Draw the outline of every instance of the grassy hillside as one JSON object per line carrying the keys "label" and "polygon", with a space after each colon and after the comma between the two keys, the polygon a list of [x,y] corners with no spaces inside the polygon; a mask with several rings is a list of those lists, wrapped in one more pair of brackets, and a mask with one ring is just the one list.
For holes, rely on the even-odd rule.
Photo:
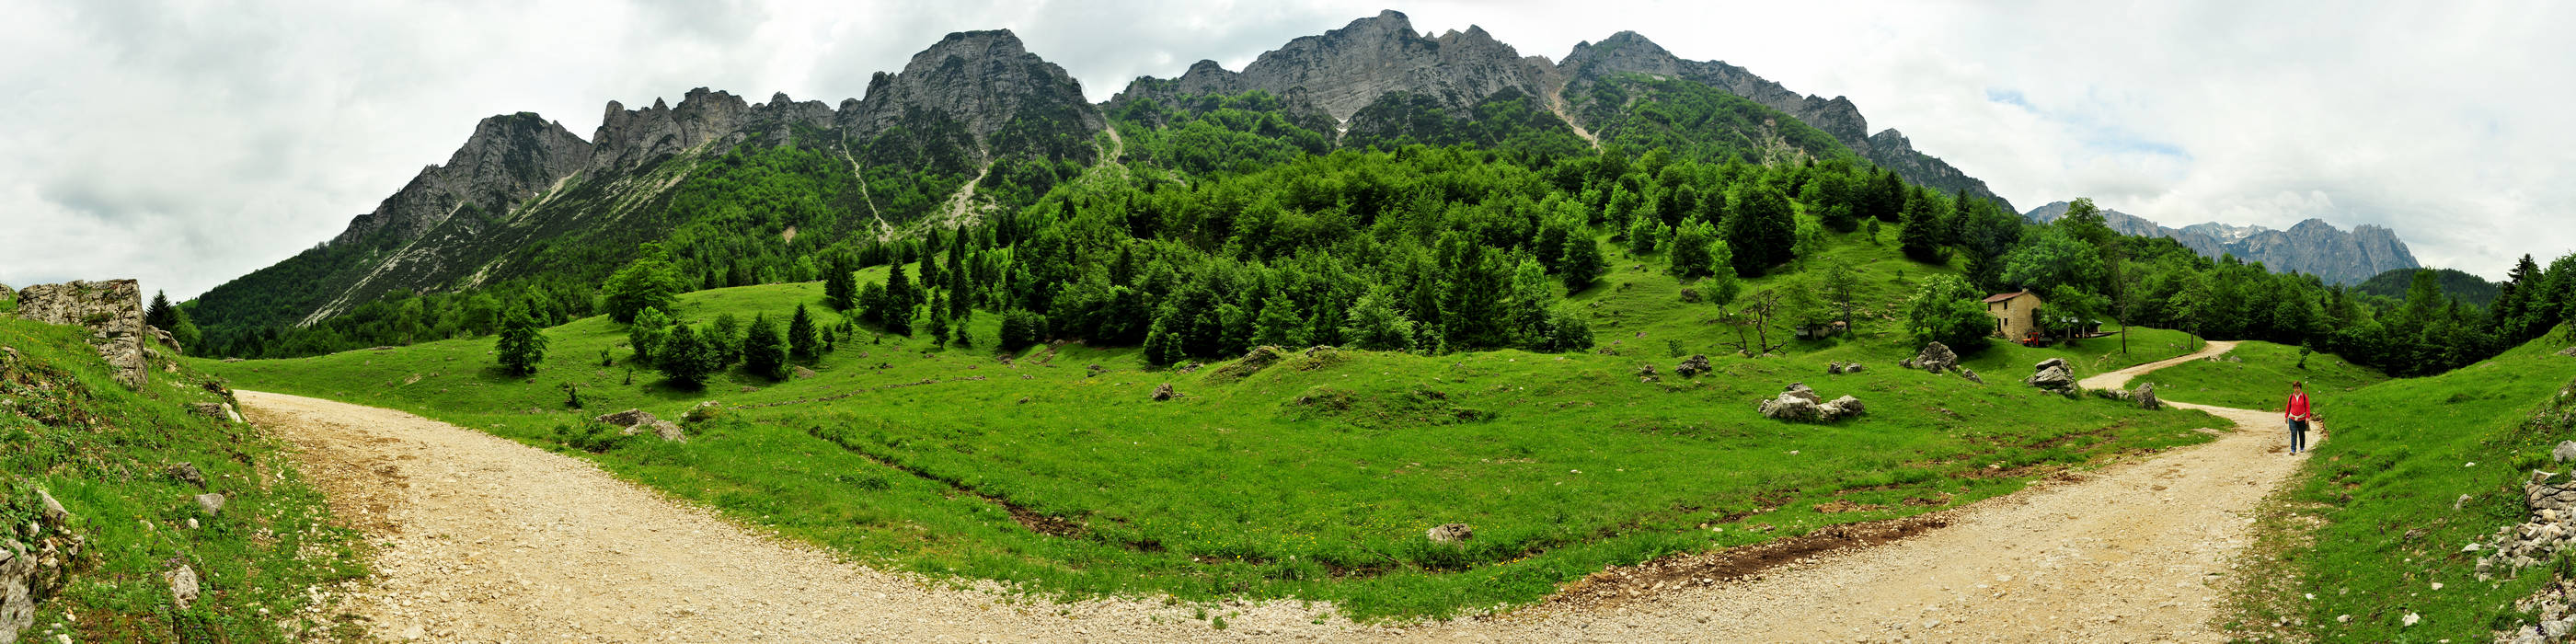
{"label": "grassy hillside", "polygon": [[2290,382],[2303,382],[2320,416],[2330,414],[2339,401],[2362,388],[2387,381],[2388,377],[2366,366],[2355,365],[2331,354],[2315,353],[2306,357],[2302,368],[2299,347],[2258,341],[2245,341],[2221,359],[2197,361],[2157,371],[2145,380],[2157,383],[2160,397],[2179,401],[2254,409],[2281,410],[2287,402]]}
{"label": "grassy hillside", "polygon": [[[200,364],[250,387],[403,409],[594,460],[620,475],[881,566],[1007,580],[1046,594],[1167,593],[1184,600],[1280,596],[1333,601],[1353,617],[1432,615],[1535,600],[1600,567],[1804,533],[1823,525],[1905,516],[2010,492],[2059,466],[2208,440],[2194,429],[2219,422],[2195,411],[2145,412],[2107,400],[2047,396],[2000,377],[1983,386],[1892,366],[1906,354],[1892,321],[1864,317],[1860,336],[1793,346],[1790,357],[1740,358],[1717,351],[1735,332],[1703,321],[1716,307],[1682,301],[1680,284],[1652,269],[1654,258],[1612,255],[1618,270],[1572,300],[1595,319],[1604,352],[1556,355],[1509,350],[1442,355],[1294,349],[1264,369],[1226,361],[1194,370],[1149,368],[1135,349],[1064,344],[995,356],[998,315],[979,311],[970,324],[973,349],[858,331],[812,367],[818,376],[774,382],[735,370],[692,392],[599,358],[626,359],[624,326],[596,316],[547,330],[552,356],[533,379],[505,377],[494,366],[490,338],[296,359]],[[714,289],[683,295],[678,315],[696,323],[721,313],[782,315],[803,301],[830,327],[841,319],[822,309],[818,283]],[[724,414],[692,426],[689,443],[586,441],[588,416],[635,406],[673,418],[702,400],[722,400]],[[1836,425],[1791,424],[1759,418],[1754,405],[1794,381],[1868,401],[1870,416]],[[1882,317],[1928,268],[1846,235],[1834,249],[1872,278],[1872,315]],[[2073,351],[2000,347],[1981,361],[2002,373],[2057,354],[2103,368],[2178,354],[2147,332],[2139,353],[2110,358],[2117,342],[2091,341]],[[1672,374],[1671,344],[1713,356],[1718,373],[1688,380]],[[1423,530],[1456,521],[1477,530],[1464,547],[1431,546]],[[1878,368],[1858,375],[1824,376],[1827,361],[1860,361]],[[1747,292],[1787,285],[1794,275],[1749,281]],[[1170,382],[1183,397],[1154,403],[1147,393]],[[586,409],[567,409],[564,383],[576,385]],[[1655,365],[1662,380],[1640,382],[1638,366]]]}
{"label": "grassy hillside", "polygon": [[[74,641],[285,642],[319,626],[323,612],[308,611],[308,587],[362,575],[351,532],[330,525],[323,499],[279,453],[279,446],[249,426],[192,414],[187,404],[224,401],[195,370],[163,371],[157,364],[145,389],[137,393],[118,386],[86,340],[88,331],[0,316],[0,346],[14,350],[15,358],[0,356],[0,479],[6,479],[10,510],[34,507],[35,488],[45,489],[70,512],[74,530],[88,539],[70,581],[57,596],[43,601],[24,641],[53,641],[51,633],[67,634]],[[202,581],[203,595],[186,610],[177,609],[163,575],[176,561],[191,565]],[[229,497],[219,518],[202,515],[192,497],[209,490]],[[178,480],[168,468],[189,462],[202,472],[208,489]]]}
{"label": "grassy hillside", "polygon": [[[2304,620],[2321,638],[2334,641],[2485,641],[2491,629],[2513,624],[2510,603],[2532,592],[2566,562],[2527,569],[2519,578],[2480,583],[2474,577],[2475,554],[2461,551],[2503,526],[2521,522],[2526,511],[2520,485],[2534,469],[2564,470],[2549,461],[2549,447],[2572,436],[2567,389],[2576,385],[2576,358],[2554,355],[2569,344],[2555,333],[2490,360],[2441,376],[2391,381],[2358,389],[2320,407],[2333,434],[2320,443],[2295,494],[2303,515],[2318,522],[2312,550],[2293,553],[2290,565],[2313,600]],[[2422,621],[2409,628],[2401,621],[2412,612]]]}

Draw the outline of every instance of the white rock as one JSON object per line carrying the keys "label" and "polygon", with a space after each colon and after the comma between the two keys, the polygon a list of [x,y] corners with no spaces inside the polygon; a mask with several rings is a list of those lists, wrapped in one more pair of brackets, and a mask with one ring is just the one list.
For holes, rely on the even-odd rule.
{"label": "white rock", "polygon": [[2420,622],[2421,618],[2418,614],[2410,612],[2403,616],[2401,621],[2403,626],[2410,627]]}

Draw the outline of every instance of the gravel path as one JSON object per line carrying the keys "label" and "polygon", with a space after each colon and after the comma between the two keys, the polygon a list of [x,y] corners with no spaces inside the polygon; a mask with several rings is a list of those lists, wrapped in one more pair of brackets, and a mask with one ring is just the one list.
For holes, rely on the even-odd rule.
{"label": "gravel path", "polygon": [[[1739,580],[1647,591],[1614,601],[1548,604],[1487,619],[1378,628],[1320,616],[1330,607],[1299,602],[1231,603],[1216,609],[1231,624],[1221,632],[1195,616],[1197,607],[1124,600],[1053,604],[840,562],[816,549],[759,533],[612,477],[586,462],[396,411],[284,395],[238,391],[252,420],[293,442],[342,515],[364,527],[379,545],[377,582],[350,602],[381,638],[441,641],[1170,641],[1189,640],[1640,641],[2211,641],[2229,555],[2250,543],[2251,510],[2295,469],[2276,413],[2196,406],[2240,425],[2212,442],[2118,465],[1946,513],[1945,526],[1887,545],[1822,554]],[[2086,379],[2086,386],[2117,386],[2135,374],[2233,348],[2216,342],[2202,354]]]}

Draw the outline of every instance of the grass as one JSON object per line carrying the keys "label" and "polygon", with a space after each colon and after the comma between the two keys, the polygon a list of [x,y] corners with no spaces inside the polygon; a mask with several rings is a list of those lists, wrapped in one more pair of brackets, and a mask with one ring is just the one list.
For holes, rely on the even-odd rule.
{"label": "grass", "polygon": [[[2439,376],[2389,381],[2364,387],[2321,405],[2331,432],[2306,466],[2294,497],[2318,523],[2310,550],[2287,552],[2311,601],[2302,626],[2328,641],[2485,641],[2491,631],[2516,622],[2509,605],[2547,581],[2551,570],[2566,570],[2565,561],[2525,570],[2519,577],[2480,583],[2474,576],[2475,553],[2462,552],[2463,545],[2484,540],[2500,527],[2519,523],[2527,512],[2520,487],[2534,469],[2564,470],[2548,458],[2553,444],[2576,434],[2575,358],[2554,355],[2570,343],[2554,333],[2490,360]],[[2422,617],[2416,626],[2401,625],[2409,613]]]}
{"label": "grass", "polygon": [[[698,391],[670,387],[650,372],[598,364],[602,348],[623,361],[623,326],[595,317],[548,330],[553,356],[533,379],[508,378],[494,369],[489,337],[287,360],[200,364],[247,387],[402,409],[590,459],[630,479],[883,568],[1008,581],[1049,596],[1169,595],[1178,599],[1287,598],[1328,601],[1354,619],[1449,615],[1534,601],[1601,567],[1806,533],[1826,525],[1904,516],[2012,492],[2053,468],[2091,463],[2107,455],[2203,442],[2214,418],[2193,411],[2146,412],[2107,400],[2054,397],[2003,380],[1983,386],[1892,366],[1910,351],[1892,340],[1892,322],[1865,322],[1861,336],[1797,345],[1788,357],[1713,357],[1719,372],[1693,380],[1673,376],[1663,339],[1702,353],[1733,335],[1697,322],[1716,307],[1682,302],[1677,283],[1631,262],[1573,302],[1595,314],[1608,355],[1499,351],[1438,356],[1332,351],[1289,357],[1247,374],[1222,362],[1194,372],[1148,368],[1133,349],[1060,345],[995,356],[996,315],[980,312],[971,323],[976,348],[931,347],[927,340],[857,333],[812,367],[819,376],[775,382],[733,371]],[[718,419],[692,424],[690,443],[585,440],[588,416],[635,406],[669,418],[707,398],[729,407]],[[1791,424],[1759,418],[1754,404],[1801,380],[1829,396],[1851,394],[1870,402],[1871,416],[1837,425]],[[784,314],[798,302],[820,305],[817,283],[719,289],[684,295],[679,315],[700,322],[720,312]],[[1901,295],[1902,259],[1866,262],[1877,300]],[[1477,536],[1462,547],[1431,546],[1423,531],[1449,521],[1473,524]],[[1881,368],[1828,379],[1829,361],[1863,361]],[[2084,353],[2011,347],[2002,354],[2015,361]],[[568,410],[561,383],[576,384],[588,408]],[[1149,390],[1168,381],[1183,397],[1150,402]],[[1856,255],[1893,257],[1893,251],[1846,244]],[[1641,363],[1666,373],[1660,382],[1640,382]]]}
{"label": "grass", "polygon": [[[307,629],[337,626],[306,612],[309,587],[363,575],[352,532],[332,526],[321,495],[280,455],[280,446],[244,425],[217,421],[188,412],[187,403],[220,402],[221,396],[201,386],[208,380],[193,370],[164,371],[156,360],[148,385],[135,392],[116,384],[81,329],[0,317],[0,343],[23,356],[17,367],[0,366],[0,479],[8,481],[6,506],[13,515],[33,506],[34,489],[44,488],[70,512],[74,531],[88,539],[70,580],[55,597],[42,601],[25,641],[50,640],[58,632],[78,641],[289,641],[308,636]],[[220,518],[200,516],[192,497],[204,491],[167,474],[170,463],[192,463],[201,470],[212,491],[229,497]],[[204,594],[186,610],[177,609],[162,575],[172,561],[186,562],[200,575]]]}
{"label": "grass", "polygon": [[2328,416],[2338,401],[2368,386],[2387,381],[2388,377],[2369,367],[2356,365],[2330,354],[2318,353],[2306,357],[2302,367],[2299,347],[2259,341],[2245,341],[2220,359],[2196,361],[2159,370],[2147,379],[2157,384],[2159,396],[2170,400],[2253,409],[2282,410],[2286,404],[2291,381],[2303,382],[2320,417]]}

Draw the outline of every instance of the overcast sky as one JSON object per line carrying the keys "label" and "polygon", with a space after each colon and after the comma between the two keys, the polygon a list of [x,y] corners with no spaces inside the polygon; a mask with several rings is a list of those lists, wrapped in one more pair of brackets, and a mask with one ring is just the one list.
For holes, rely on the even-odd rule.
{"label": "overcast sky", "polygon": [[132,0],[0,1],[0,196],[0,281],[10,285],[131,276],[181,299],[325,241],[428,165],[442,163],[485,115],[533,110],[588,138],[609,99],[641,106],[703,85],[763,101],[774,92],[838,103],[950,31],[1007,27],[1103,101],[1136,75],[1174,76],[1201,58],[1236,69],[1270,47],[1391,8],[1409,13],[1417,30],[1439,32],[1478,24],[1525,54],[1561,58],[1575,43],[1635,29],[1685,58],[1727,60],[1803,93],[1850,96],[1876,129],[1893,127],[2025,208],[2077,196],[2176,226],[2210,220],[2284,228],[2308,217],[2394,227],[2424,262],[2497,278],[2522,253],[2548,260],[2576,248],[2569,169],[2576,166],[2576,47],[2564,32],[2576,19],[2576,3],[2134,2],[2021,3],[1409,2],[858,2],[469,0],[410,4],[329,1],[249,3]]}

